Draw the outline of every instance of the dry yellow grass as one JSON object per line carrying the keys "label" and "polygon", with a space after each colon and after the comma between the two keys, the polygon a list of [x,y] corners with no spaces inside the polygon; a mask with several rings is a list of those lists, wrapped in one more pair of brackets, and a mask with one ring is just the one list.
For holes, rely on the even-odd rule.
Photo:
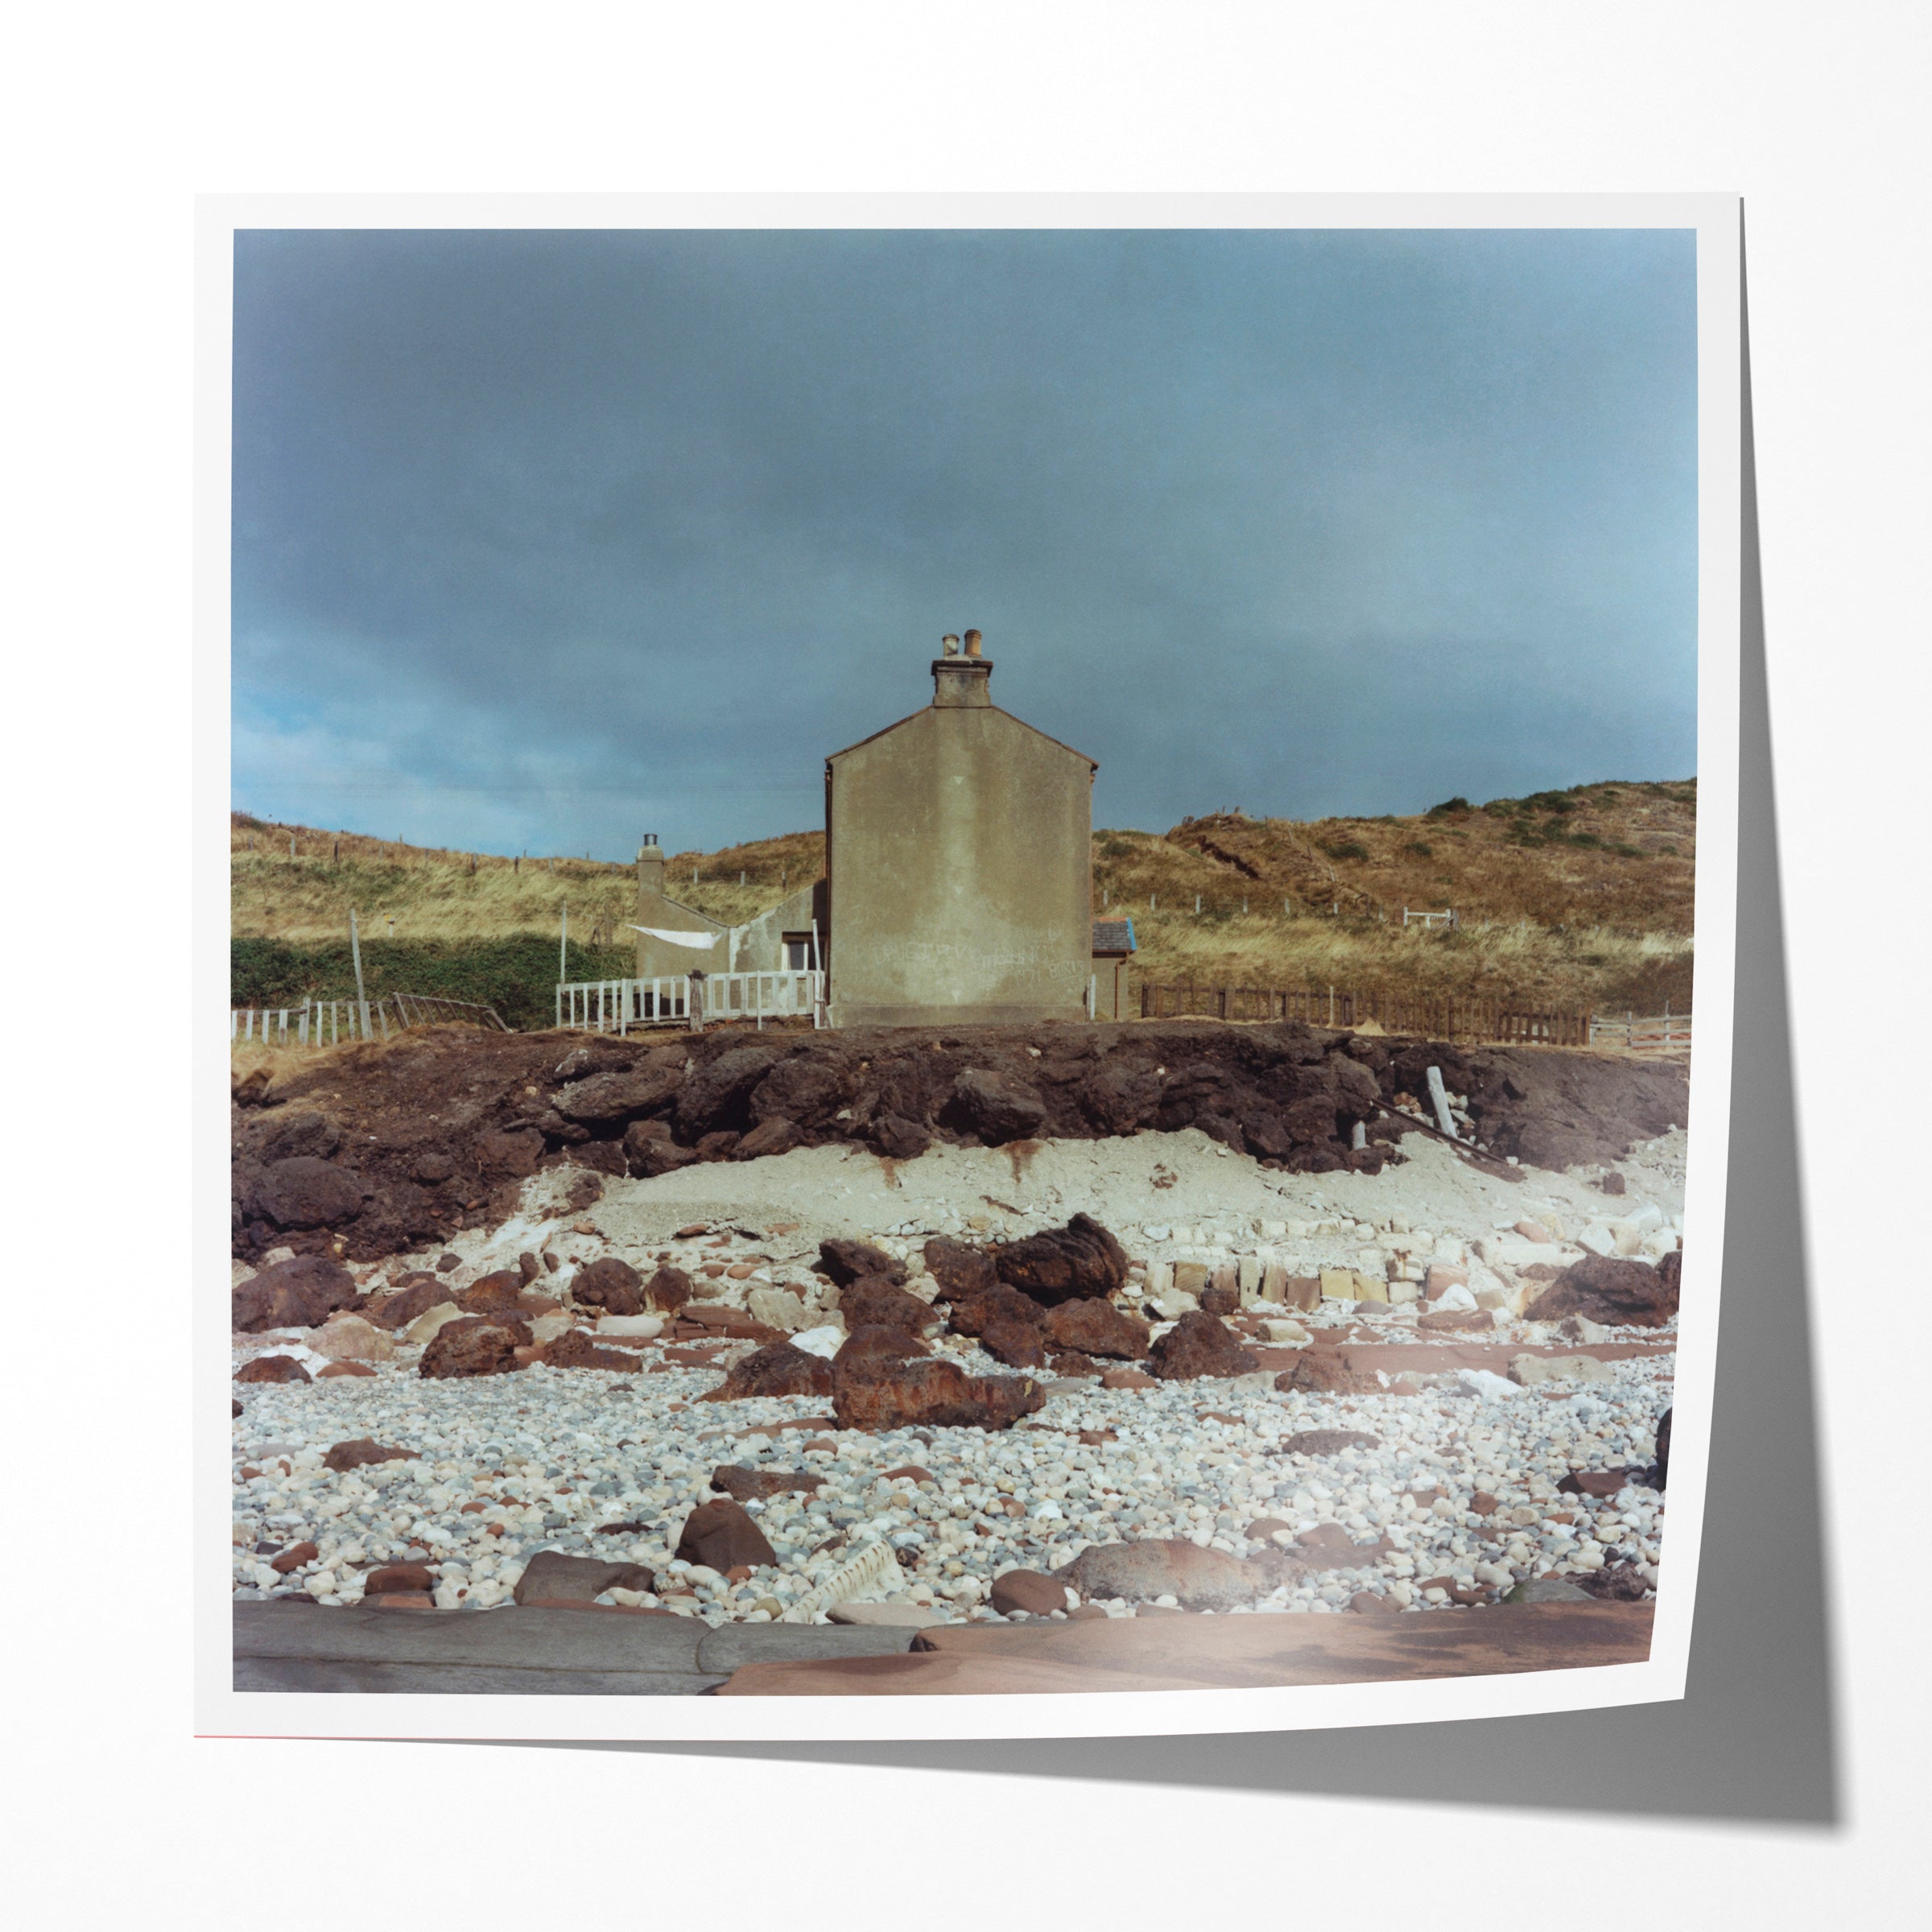
{"label": "dry yellow grass", "polygon": [[[1093,840],[1095,916],[1131,916],[1139,947],[1133,980],[1373,991],[1498,999],[1544,1009],[1690,1007],[1696,786],[1689,782],[1599,785],[1415,817],[1293,822],[1224,814],[1184,822],[1165,835],[1104,829]],[[566,903],[575,939],[622,943],[636,903],[634,869],[573,859],[509,861],[237,819],[232,827],[231,912],[235,934],[311,942],[341,938],[353,904],[365,937],[456,940],[555,931]],[[824,836],[814,831],[668,858],[667,884],[675,898],[717,919],[741,923],[823,873]],[[1403,906],[1415,910],[1455,907],[1460,923],[1451,929],[1402,926]]]}

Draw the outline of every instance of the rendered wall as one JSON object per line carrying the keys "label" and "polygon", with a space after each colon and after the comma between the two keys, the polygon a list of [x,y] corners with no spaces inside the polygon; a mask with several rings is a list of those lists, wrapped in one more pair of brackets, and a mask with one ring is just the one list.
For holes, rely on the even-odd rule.
{"label": "rendered wall", "polygon": [[827,811],[832,1020],[835,1026],[1023,1022],[1081,1017],[1091,964],[1090,857],[1092,762],[985,702],[935,704],[828,761]]}
{"label": "rendered wall", "polygon": [[[635,923],[667,930],[725,933],[723,924],[669,898],[664,891],[666,866],[661,849],[647,846],[638,861],[638,892]],[[685,977],[695,968],[708,972],[725,969],[726,941],[721,937],[710,949],[683,947],[638,932],[632,935],[637,942],[635,976],[639,978]]]}

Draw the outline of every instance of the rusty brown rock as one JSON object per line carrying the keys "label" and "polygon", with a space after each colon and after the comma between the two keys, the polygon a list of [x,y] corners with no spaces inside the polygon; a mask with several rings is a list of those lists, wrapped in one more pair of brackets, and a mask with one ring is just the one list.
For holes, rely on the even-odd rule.
{"label": "rusty brown rock", "polygon": [[304,1541],[283,1550],[271,1559],[270,1567],[278,1574],[286,1575],[292,1574],[319,1557],[319,1546],[313,1541]]}
{"label": "rusty brown rock", "polygon": [[436,1579],[427,1565],[406,1562],[386,1565],[368,1572],[364,1579],[364,1597],[395,1594],[424,1594],[434,1591]]}
{"label": "rusty brown rock", "polygon": [[1143,1319],[1122,1311],[1108,1300],[1087,1298],[1065,1302],[1048,1311],[1044,1326],[1049,1340],[1058,1347],[1092,1356],[1127,1360],[1145,1359],[1150,1346],[1150,1327]]}
{"label": "rusty brown rock", "polygon": [[916,1335],[939,1325],[939,1318],[933,1309],[916,1296],[879,1277],[866,1277],[853,1282],[842,1289],[838,1307],[848,1330],[861,1327],[881,1326],[898,1327]]}
{"label": "rusty brown rock", "polygon": [[1648,1263],[1628,1258],[1590,1254],[1568,1267],[1524,1309],[1525,1320],[1554,1321],[1572,1314],[1608,1325],[1662,1326],[1675,1316],[1679,1305],[1676,1269],[1668,1277]]}
{"label": "rusty brown rock", "polygon": [[254,1358],[237,1371],[233,1379],[238,1383],[307,1383],[312,1379],[308,1370],[293,1357],[279,1354],[270,1354]]}
{"label": "rusty brown rock", "polygon": [[372,1324],[392,1333],[411,1324],[430,1308],[453,1299],[447,1283],[434,1275],[424,1274],[410,1277],[398,1292],[369,1302],[361,1312]]}
{"label": "rusty brown rock", "polygon": [[833,1238],[821,1241],[819,1267],[840,1288],[867,1277],[881,1277],[895,1286],[902,1285],[908,1275],[906,1265],[874,1246],[860,1241]]}
{"label": "rusty brown rock", "polygon": [[265,1268],[231,1293],[231,1325],[236,1331],[254,1333],[281,1327],[313,1327],[322,1324],[332,1312],[354,1307],[361,1298],[353,1277],[340,1263],[321,1256],[303,1255]]}
{"label": "rusty brown rock", "polygon": [[1042,1616],[1067,1609],[1066,1586],[1043,1572],[1014,1568],[994,1578],[989,1598],[992,1608],[1002,1616],[1018,1612]]}
{"label": "rusty brown rock", "polygon": [[1348,1394],[1382,1393],[1384,1387],[1372,1371],[1356,1369],[1346,1349],[1310,1348],[1305,1350],[1293,1368],[1278,1375],[1274,1385],[1277,1391]]}
{"label": "rusty brown rock", "polygon": [[1040,1305],[1016,1290],[997,1282],[985,1289],[954,1298],[949,1310],[949,1325],[955,1334],[977,1336],[997,1321],[1008,1321],[1043,1327],[1046,1312]]}
{"label": "rusty brown rock", "polygon": [[1109,1231],[1085,1213],[1078,1213],[1062,1229],[1049,1231],[1000,1246],[992,1252],[998,1278],[1046,1307],[1071,1299],[1107,1296],[1125,1284],[1128,1263],[1125,1252]]}
{"label": "rusty brown rock", "polygon": [[724,1381],[714,1393],[716,1399],[729,1401],[758,1396],[807,1395],[823,1397],[833,1393],[833,1364],[782,1340],[763,1346],[741,1359],[728,1373]]}
{"label": "rusty brown rock", "polygon": [[560,1368],[594,1369],[615,1373],[633,1373],[642,1367],[641,1356],[598,1345],[584,1330],[572,1328],[543,1347],[542,1359],[548,1367]]}
{"label": "rusty brown rock", "polygon": [[485,1274],[455,1298],[457,1307],[465,1314],[481,1315],[499,1313],[515,1307],[524,1287],[524,1278],[518,1269],[501,1269]]}
{"label": "rusty brown rock", "polygon": [[419,1375],[427,1379],[453,1379],[514,1372],[518,1366],[514,1351],[519,1345],[527,1348],[533,1343],[529,1328],[522,1322],[506,1316],[469,1316],[444,1323],[425,1347],[419,1364]]}
{"label": "rusty brown rock", "polygon": [[904,1329],[883,1325],[868,1325],[849,1330],[833,1358],[835,1364],[851,1364],[871,1360],[902,1360],[929,1353],[927,1344]]}
{"label": "rusty brown rock", "polygon": [[332,1446],[323,1458],[324,1468],[339,1473],[369,1465],[399,1459],[419,1459],[418,1452],[398,1447],[385,1446],[367,1437],[340,1442]]}
{"label": "rusty brown rock", "polygon": [[651,1311],[676,1314],[691,1301],[694,1289],[689,1276],[681,1269],[668,1263],[659,1266],[644,1285],[641,1293],[643,1307]]}
{"label": "rusty brown rock", "polygon": [[922,1425],[1004,1429],[1043,1406],[1045,1397],[1030,1377],[972,1377],[957,1364],[939,1357],[904,1362],[870,1362],[839,1370],[834,1377],[833,1407],[841,1427],[886,1430]]}
{"label": "rusty brown rock", "polygon": [[643,1313],[646,1295],[640,1273],[618,1257],[603,1256],[578,1269],[569,1283],[571,1294],[580,1305],[598,1307],[609,1315],[628,1316]]}
{"label": "rusty brown rock", "polygon": [[1042,1329],[1033,1325],[998,1319],[988,1326],[978,1337],[980,1347],[999,1362],[1010,1368],[1042,1368],[1046,1365],[1047,1354]]}
{"label": "rusty brown rock", "polygon": [[349,1377],[373,1377],[378,1373],[375,1369],[365,1363],[341,1359],[332,1362],[316,1372],[316,1380]]}
{"label": "rusty brown rock", "polygon": [[1253,1371],[1258,1364],[1253,1353],[1241,1347],[1238,1337],[1216,1317],[1198,1308],[1184,1314],[1172,1328],[1152,1345],[1149,1358],[1150,1373],[1161,1380],[1193,1379],[1205,1377],[1227,1378]]}
{"label": "rusty brown rock", "polygon": [[1150,1539],[1089,1547],[1074,1561],[1052,1573],[1054,1581],[1072,1587],[1083,1599],[1147,1603],[1164,1595],[1173,1595],[1185,1610],[1224,1612],[1253,1601],[1274,1587],[1258,1570],[1227,1553],[1181,1539]]}
{"label": "rusty brown rock", "polygon": [[794,1492],[814,1492],[828,1480],[824,1474],[795,1471],[757,1470],[744,1465],[724,1465],[714,1469],[709,1487],[741,1503]]}
{"label": "rusty brown rock", "polygon": [[923,1251],[926,1265],[938,1286],[938,1298],[944,1302],[973,1298],[994,1288],[998,1278],[991,1254],[984,1249],[941,1236],[927,1241]]}
{"label": "rusty brown rock", "polygon": [[737,1501],[720,1497],[698,1506],[687,1520],[674,1553],[675,1558],[696,1564],[704,1564],[723,1574],[740,1563],[754,1567],[777,1564],[777,1554],[756,1522]]}

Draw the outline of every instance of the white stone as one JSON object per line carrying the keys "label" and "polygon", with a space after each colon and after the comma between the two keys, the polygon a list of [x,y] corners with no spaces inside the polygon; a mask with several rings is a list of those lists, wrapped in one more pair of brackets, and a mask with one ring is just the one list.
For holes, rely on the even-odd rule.
{"label": "white stone", "polygon": [[601,1317],[596,1323],[596,1331],[601,1335],[642,1340],[654,1339],[663,1332],[666,1318],[658,1315],[606,1315]]}
{"label": "white stone", "polygon": [[461,1311],[453,1302],[438,1304],[427,1311],[413,1323],[405,1332],[407,1340],[412,1344],[426,1344],[448,1322],[460,1319]]}
{"label": "white stone", "polygon": [[1436,1299],[1432,1306],[1436,1312],[1474,1312],[1479,1306],[1476,1295],[1464,1284],[1451,1284]]}
{"label": "white stone", "polygon": [[828,1361],[836,1356],[844,1339],[844,1334],[842,1327],[824,1325],[795,1332],[791,1338],[791,1346]]}
{"label": "white stone", "polygon": [[1600,1256],[1610,1256],[1616,1253],[1618,1246],[1616,1237],[1607,1223],[1591,1223],[1581,1229],[1576,1237],[1577,1244]]}
{"label": "white stone", "polygon": [[575,1326],[574,1318],[562,1309],[546,1312],[533,1319],[530,1324],[533,1344],[543,1345],[559,1338]]}
{"label": "white stone", "polygon": [[786,1290],[771,1286],[755,1289],[746,1298],[747,1311],[755,1319],[787,1333],[804,1330],[812,1324],[815,1318],[799,1298]]}

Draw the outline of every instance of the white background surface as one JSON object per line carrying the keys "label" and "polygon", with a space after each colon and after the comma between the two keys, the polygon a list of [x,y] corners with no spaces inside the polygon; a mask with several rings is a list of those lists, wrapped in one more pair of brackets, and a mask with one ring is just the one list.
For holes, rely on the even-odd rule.
{"label": "white background surface", "polygon": [[[276,1918],[768,1917],[791,1926],[968,1926],[997,1915],[1133,1926],[1174,1918],[1633,1916],[1651,1926],[1907,1924],[1925,1794],[1923,1360],[1881,1339],[1889,1310],[1923,1295],[1921,1044],[1903,1028],[1924,1002],[1925,263],[1922,15],[1907,6],[1377,5],[1355,9],[1036,5],[700,10],[185,7],[38,14],[12,41],[9,494],[13,1057],[9,1515],[16,1810],[31,1913],[75,1925]],[[178,1100],[188,1078],[186,922],[192,195],[213,191],[860,189],[1738,190],[1744,197],[1769,667],[1845,1769],[1841,1823],[1802,1828],[1491,1807],[1446,1774],[1439,1803],[619,1752],[191,1740],[188,1708],[186,1187]],[[1785,1553],[1796,1576],[1827,1558],[1807,1536]]]}

